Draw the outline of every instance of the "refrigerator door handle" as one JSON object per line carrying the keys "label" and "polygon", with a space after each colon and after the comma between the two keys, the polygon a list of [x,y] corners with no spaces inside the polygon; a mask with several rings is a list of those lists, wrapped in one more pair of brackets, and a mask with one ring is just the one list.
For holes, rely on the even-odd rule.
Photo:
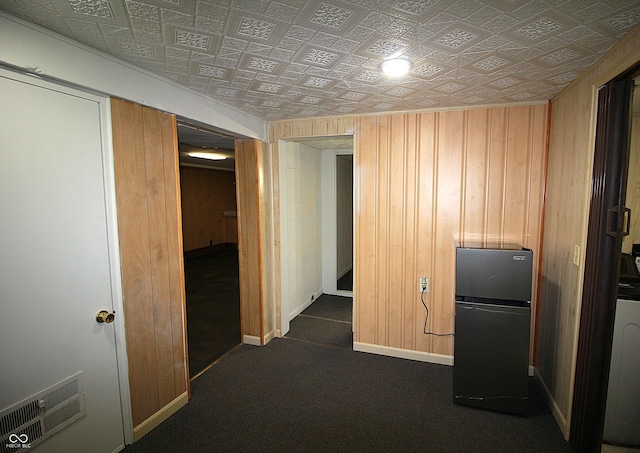
{"label": "refrigerator door handle", "polygon": [[[606,234],[612,237],[616,238],[628,236],[630,232],[631,216],[631,209],[625,207],[615,206],[607,209],[606,228]],[[612,214],[615,214],[615,221],[611,223]],[[625,226],[625,218],[626,220],[626,229]]]}
{"label": "refrigerator door handle", "polygon": [[631,209],[626,207],[623,207],[623,215],[626,219],[626,228],[623,228],[622,236],[628,236],[630,233],[631,217]]}

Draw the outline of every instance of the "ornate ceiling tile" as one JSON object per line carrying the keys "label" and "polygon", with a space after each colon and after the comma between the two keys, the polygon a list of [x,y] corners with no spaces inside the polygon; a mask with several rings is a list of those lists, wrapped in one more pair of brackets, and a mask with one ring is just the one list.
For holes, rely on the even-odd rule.
{"label": "ornate ceiling tile", "polygon": [[[640,20],[640,5],[637,0],[176,0],[2,0],[0,9],[89,45],[182,84],[204,95],[266,119],[447,107],[493,103],[548,100],[582,73]],[[379,64],[393,56],[401,56],[413,62],[408,76],[396,80],[383,77]]]}

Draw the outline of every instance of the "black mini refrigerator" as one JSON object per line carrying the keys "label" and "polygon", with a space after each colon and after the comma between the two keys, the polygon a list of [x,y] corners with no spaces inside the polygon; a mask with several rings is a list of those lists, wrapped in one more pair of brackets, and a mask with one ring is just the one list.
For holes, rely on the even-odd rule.
{"label": "black mini refrigerator", "polygon": [[526,415],[528,406],[528,379],[531,312],[532,264],[533,256],[532,251],[516,244],[460,243],[456,249],[456,292],[453,397],[455,403],[493,410]]}

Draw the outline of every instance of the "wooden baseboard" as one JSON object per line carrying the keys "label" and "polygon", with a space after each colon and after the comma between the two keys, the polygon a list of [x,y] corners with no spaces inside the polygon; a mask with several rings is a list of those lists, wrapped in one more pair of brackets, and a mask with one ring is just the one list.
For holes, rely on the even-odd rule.
{"label": "wooden baseboard", "polygon": [[224,250],[237,250],[237,243],[220,243],[217,244],[200,248],[184,251],[184,258],[187,259],[205,255],[216,252]]}
{"label": "wooden baseboard", "polygon": [[261,346],[262,345],[261,340],[259,336],[245,335],[243,337],[243,343],[246,344],[257,346]]}
{"label": "wooden baseboard", "polygon": [[176,412],[188,402],[188,393],[185,392],[179,396],[134,428],[134,442],[137,441],[156,427]]}
{"label": "wooden baseboard", "polygon": [[552,395],[547,386],[546,383],[536,368],[534,371],[534,376],[541,389],[546,401],[551,410],[553,416],[561,430],[563,434],[564,439],[568,441],[569,440],[570,428],[568,421],[563,414]]}
{"label": "wooden baseboard", "polygon": [[275,338],[276,331],[274,330],[269,331],[264,337],[264,345],[268,344],[273,338]]}
{"label": "wooden baseboard", "polygon": [[371,353],[381,355],[393,357],[413,360],[431,363],[452,366],[453,364],[453,356],[444,355],[408,350],[365,343],[354,342],[353,347],[354,351]]}

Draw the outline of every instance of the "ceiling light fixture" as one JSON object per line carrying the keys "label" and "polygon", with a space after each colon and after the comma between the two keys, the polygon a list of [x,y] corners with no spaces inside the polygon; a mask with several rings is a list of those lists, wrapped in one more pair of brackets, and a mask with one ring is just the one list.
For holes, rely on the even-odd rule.
{"label": "ceiling light fixture", "polygon": [[398,58],[385,61],[381,64],[381,69],[387,76],[392,77],[399,77],[403,76],[407,74],[411,66],[411,62],[409,60]]}
{"label": "ceiling light fixture", "polygon": [[191,157],[212,160],[223,160],[227,158],[225,155],[217,153],[205,152],[190,152],[186,154]]}

